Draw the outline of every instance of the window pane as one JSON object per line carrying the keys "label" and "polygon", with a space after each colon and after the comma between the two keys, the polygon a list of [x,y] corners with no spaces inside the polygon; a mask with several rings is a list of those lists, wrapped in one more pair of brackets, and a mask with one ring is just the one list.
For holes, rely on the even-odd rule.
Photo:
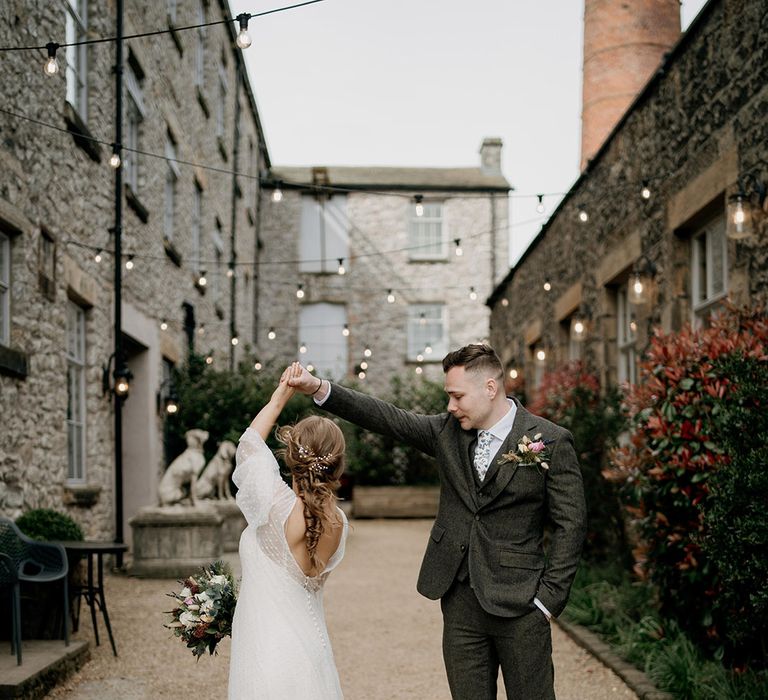
{"label": "window pane", "polygon": [[[447,352],[447,336],[445,324],[445,306],[438,304],[418,304],[409,306],[407,357],[413,361],[420,353],[426,358],[442,358]],[[427,347],[432,347],[432,353],[424,353]]]}
{"label": "window pane", "polygon": [[339,304],[318,303],[302,306],[299,315],[299,342],[307,345],[307,353],[303,357],[303,364],[313,364],[318,374],[340,380],[346,374],[348,365],[348,347],[347,338],[342,335],[342,331],[347,321],[346,307]]}
{"label": "window pane", "polygon": [[300,266],[300,271],[309,272],[319,272],[323,270],[322,261],[324,249],[321,233],[321,211],[316,198],[305,195],[302,199],[302,208],[300,228],[299,256],[301,261]]}
{"label": "window pane", "polygon": [[423,258],[430,259],[445,257],[446,253],[443,233],[444,223],[442,219],[442,202],[428,202],[423,204],[423,216],[417,216],[415,206],[411,209],[410,228],[410,258],[415,259]]}

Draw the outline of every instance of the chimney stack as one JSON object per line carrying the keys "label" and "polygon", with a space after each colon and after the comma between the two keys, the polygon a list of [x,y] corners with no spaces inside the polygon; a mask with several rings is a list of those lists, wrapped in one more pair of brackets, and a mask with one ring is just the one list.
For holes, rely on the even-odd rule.
{"label": "chimney stack", "polygon": [[581,170],[598,151],[611,131],[661,63],[665,55],[680,37],[680,0],[585,0],[584,31]]}
{"label": "chimney stack", "polygon": [[481,158],[481,172],[485,175],[502,175],[501,162],[502,140],[499,138],[485,138],[483,141],[479,151]]}

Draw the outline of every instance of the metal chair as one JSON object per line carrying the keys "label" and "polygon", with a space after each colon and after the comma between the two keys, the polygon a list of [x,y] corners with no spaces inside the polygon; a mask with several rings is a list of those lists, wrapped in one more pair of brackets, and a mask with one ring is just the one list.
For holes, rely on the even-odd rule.
{"label": "metal chair", "polygon": [[69,623],[68,562],[65,550],[60,544],[41,542],[31,539],[23,534],[12,520],[0,516],[0,586],[10,586],[12,590],[12,630],[11,653],[16,652],[18,666],[22,663],[21,638],[20,589],[21,582],[45,583],[63,580],[63,612],[65,645],[69,646]]}

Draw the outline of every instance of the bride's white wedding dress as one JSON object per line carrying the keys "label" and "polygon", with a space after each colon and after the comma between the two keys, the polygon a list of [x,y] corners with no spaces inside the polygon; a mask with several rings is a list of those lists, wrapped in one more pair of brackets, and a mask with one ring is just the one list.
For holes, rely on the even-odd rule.
{"label": "bride's white wedding dress", "polygon": [[233,623],[228,696],[230,700],[337,700],[343,697],[326,627],[322,598],[324,581],[343,558],[349,523],[342,511],[343,531],[339,546],[322,573],[314,578],[305,576],[289,549],[284,532],[285,522],[298,497],[281,478],[276,460],[257,431],[250,428],[240,437],[233,480],[239,489],[235,500],[249,523],[241,537],[239,551],[242,570],[242,580]]}

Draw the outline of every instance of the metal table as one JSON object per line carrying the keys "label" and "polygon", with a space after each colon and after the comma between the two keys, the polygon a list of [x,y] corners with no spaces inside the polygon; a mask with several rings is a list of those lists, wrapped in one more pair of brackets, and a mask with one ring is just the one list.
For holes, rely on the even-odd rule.
{"label": "metal table", "polygon": [[[97,624],[96,607],[100,609],[108,634],[114,655],[117,656],[116,646],[113,636],[105,599],[103,580],[103,556],[110,554],[121,554],[127,551],[128,545],[122,543],[90,541],[65,541],[60,543],[65,549],[68,555],[76,555],[87,556],[87,584],[83,586],[72,586],[73,591],[78,597],[76,611],[73,609],[73,631],[77,631],[79,624],[81,598],[84,597],[90,609],[96,645],[100,644]],[[97,578],[94,583],[94,557],[97,563]]]}

